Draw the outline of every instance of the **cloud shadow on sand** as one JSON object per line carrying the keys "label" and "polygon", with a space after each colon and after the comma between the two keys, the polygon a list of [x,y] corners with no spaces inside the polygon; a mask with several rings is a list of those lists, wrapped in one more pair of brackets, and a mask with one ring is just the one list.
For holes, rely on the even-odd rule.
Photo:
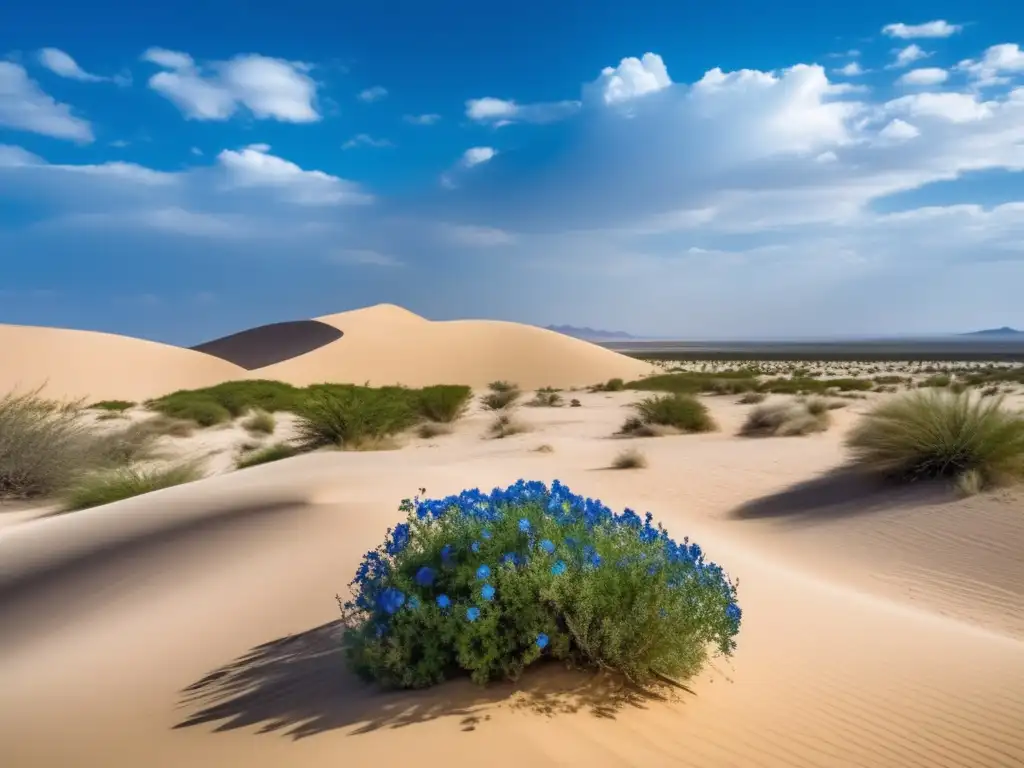
{"label": "cloud shadow on sand", "polygon": [[644,708],[648,702],[674,699],[678,691],[693,694],[687,688],[639,689],[612,675],[569,671],[555,664],[525,674],[518,682],[479,687],[466,680],[453,681],[428,690],[385,692],[356,678],[347,669],[341,646],[341,622],[333,622],[308,631],[267,642],[184,689],[182,705],[193,711],[176,729],[216,723],[215,732],[254,727],[258,733],[279,732],[296,740],[336,729],[352,729],[349,735],[365,734],[384,728],[396,728],[447,717],[458,717],[463,731],[471,731],[490,718],[489,711],[497,705],[547,716],[584,712],[603,718],[612,718],[624,707]]}
{"label": "cloud shadow on sand", "polygon": [[728,517],[734,520],[771,519],[792,523],[816,523],[887,511],[940,505],[957,499],[948,483],[940,481],[923,481],[906,484],[896,483],[845,465],[810,480],[797,483],[785,489],[747,502],[729,512]]}

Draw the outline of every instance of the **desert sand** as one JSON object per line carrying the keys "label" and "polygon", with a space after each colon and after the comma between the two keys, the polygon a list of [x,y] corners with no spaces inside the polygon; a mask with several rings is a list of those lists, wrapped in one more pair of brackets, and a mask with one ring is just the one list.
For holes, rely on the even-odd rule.
{"label": "desert sand", "polygon": [[[489,416],[475,407],[447,436],[408,439],[398,451],[316,453],[210,478],[102,507],[58,516],[22,517],[0,530],[0,765],[30,768],[228,766],[462,766],[945,767],[1024,766],[1024,495],[1009,491],[960,500],[935,487],[895,493],[855,483],[842,473],[842,438],[867,404],[851,400],[828,432],[797,438],[745,439],[734,436],[747,408],[733,398],[704,398],[722,428],[716,433],[629,440],[611,438],[637,393],[578,393],[582,407],[521,409],[532,430],[500,440],[483,440]],[[461,682],[418,693],[381,693],[352,679],[338,652],[335,593],[344,593],[361,556],[398,520],[397,503],[424,485],[430,496],[510,484],[520,477],[564,483],[613,507],[652,511],[678,539],[689,534],[738,581],[744,621],[734,659],[717,662],[683,691],[655,697],[624,693],[607,677],[539,669],[518,683],[481,689]],[[532,387],[641,375],[646,364],[567,342],[536,329],[478,321],[434,323],[386,306],[318,319],[344,328],[344,338],[292,360],[242,375],[289,380],[475,384],[502,377]],[[649,460],[646,470],[610,470],[611,459],[625,446],[639,447]],[[87,385],[112,398],[118,351]],[[193,356],[172,349],[150,367],[154,376]],[[210,452],[230,449],[228,429],[223,437],[197,436]]]}

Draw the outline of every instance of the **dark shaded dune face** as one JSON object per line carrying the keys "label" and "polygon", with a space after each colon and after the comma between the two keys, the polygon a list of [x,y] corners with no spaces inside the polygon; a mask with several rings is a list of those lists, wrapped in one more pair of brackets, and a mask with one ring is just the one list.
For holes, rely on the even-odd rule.
{"label": "dark shaded dune face", "polygon": [[300,320],[263,325],[191,347],[192,350],[214,356],[248,370],[253,370],[294,358],[312,351],[338,340],[344,335],[342,331],[330,325],[314,320]]}

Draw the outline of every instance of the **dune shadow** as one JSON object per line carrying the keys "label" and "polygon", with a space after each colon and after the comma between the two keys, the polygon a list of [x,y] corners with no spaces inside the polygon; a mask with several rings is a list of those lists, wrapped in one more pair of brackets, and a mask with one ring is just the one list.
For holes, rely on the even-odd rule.
{"label": "dune shadow", "polygon": [[213,671],[184,690],[181,705],[192,713],[174,727],[178,729],[216,723],[214,730],[220,732],[252,727],[259,733],[279,733],[295,740],[338,729],[349,729],[349,735],[365,734],[385,728],[397,728],[447,717],[459,718],[462,730],[471,731],[490,718],[490,710],[499,705],[547,716],[584,712],[603,718],[613,718],[622,707],[644,707],[648,702],[670,700],[675,689],[640,689],[613,675],[571,671],[553,663],[527,673],[519,681],[482,687],[463,679],[420,691],[384,691],[357,678],[347,669],[341,645],[341,622],[332,622],[300,634],[288,636],[257,646],[245,655]]}
{"label": "dune shadow", "polygon": [[344,334],[340,329],[316,320],[300,320],[274,323],[249,329],[193,346],[192,350],[216,357],[248,370],[253,370],[288,360],[318,349],[342,338]]}
{"label": "dune shadow", "polygon": [[829,471],[815,478],[795,484],[785,489],[747,502],[731,510],[727,517],[736,520],[765,519],[784,519],[790,522],[823,522],[848,517],[894,510],[936,505],[954,501],[956,497],[948,483],[941,481],[923,481],[906,484],[897,483],[849,466],[844,466]]}

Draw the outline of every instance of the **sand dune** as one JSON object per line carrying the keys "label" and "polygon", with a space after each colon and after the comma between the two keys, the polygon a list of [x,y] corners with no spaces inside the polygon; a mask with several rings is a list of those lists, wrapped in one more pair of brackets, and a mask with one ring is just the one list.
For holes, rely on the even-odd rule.
{"label": "sand dune", "polygon": [[479,387],[496,380],[510,380],[525,388],[583,386],[616,377],[634,379],[650,372],[650,365],[585,342],[533,326],[497,321],[471,320],[431,322],[393,305],[380,305],[370,308],[316,318],[344,332],[344,337],[309,353],[253,372],[251,377],[277,379],[303,385],[330,380],[385,385],[400,383],[413,387],[452,382]]}
{"label": "sand dune", "polygon": [[[19,767],[338,766],[619,766],[948,768],[1024,766],[1024,626],[1004,617],[1024,614],[1024,563],[1010,551],[1024,533],[1016,497],[961,500],[939,495],[889,497],[884,504],[858,483],[834,488],[829,475],[842,463],[841,432],[858,417],[852,408],[838,413],[835,430],[806,438],[744,439],[733,436],[745,410],[726,399],[709,399],[722,432],[624,442],[608,439],[633,394],[583,394],[580,409],[524,409],[534,431],[502,440],[481,441],[486,416],[474,411],[451,435],[388,452],[314,454],[222,476],[99,509],[10,526],[0,538],[0,763]],[[734,661],[717,664],[683,690],[661,699],[627,695],[604,678],[541,670],[512,685],[480,689],[461,683],[415,694],[378,694],[348,677],[338,650],[334,593],[343,590],[363,551],[379,543],[400,499],[424,484],[431,495],[506,484],[520,477],[562,481],[611,505],[653,510],[675,535],[690,534],[739,580],[745,622]],[[624,444],[640,446],[650,459],[648,470],[623,472],[604,469]],[[540,442],[553,446],[551,454],[533,451]]]}
{"label": "sand dune", "polygon": [[42,387],[49,396],[93,401],[111,399],[139,401],[180,389],[205,387],[244,374],[239,367],[202,353],[145,340],[97,332],[26,326],[0,325],[0,344],[5,360],[0,369],[0,393],[31,390]]}
{"label": "sand dune", "polygon": [[649,372],[651,366],[593,345],[533,326],[493,321],[432,322],[393,305],[380,305],[320,318],[258,327],[187,349],[117,335],[60,329],[19,326],[0,326],[0,339],[7,361],[0,373],[0,391],[33,389],[44,384],[50,396],[92,400],[113,399],[142,400],[182,389],[198,388],[241,378],[270,378],[302,386],[322,382],[422,385],[452,383],[480,386],[502,378],[526,387],[587,385],[616,377],[633,379]]}

